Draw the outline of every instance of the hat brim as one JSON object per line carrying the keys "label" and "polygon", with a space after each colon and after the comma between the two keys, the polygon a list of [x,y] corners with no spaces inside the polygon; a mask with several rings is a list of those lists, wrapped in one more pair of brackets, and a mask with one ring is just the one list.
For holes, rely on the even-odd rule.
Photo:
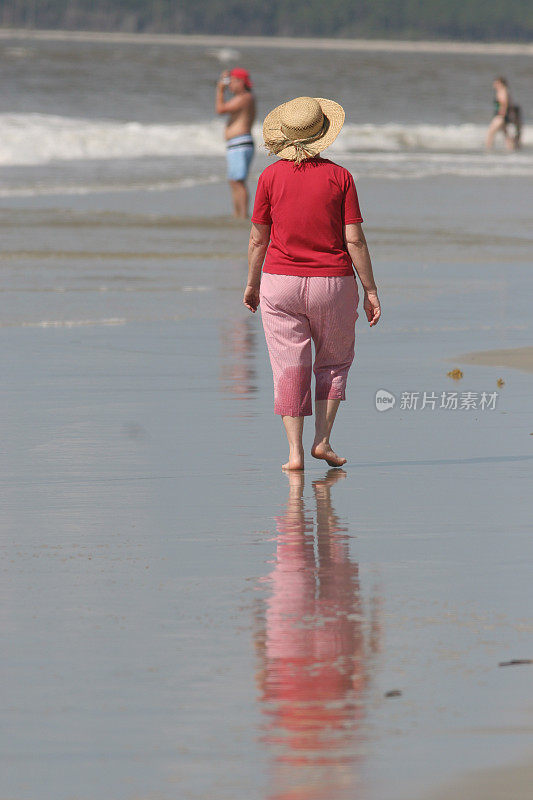
{"label": "hat brim", "polygon": [[[320,105],[324,115],[328,120],[329,124],[325,134],[314,142],[307,145],[307,149],[315,156],[332,144],[340,132],[345,120],[345,112],[342,106],[334,101],[322,98],[314,98]],[[282,137],[281,128],[281,115],[288,102],[286,102],[273,109],[266,117],[263,124],[263,136],[267,150],[272,145],[279,143]],[[297,155],[295,145],[288,145],[276,154],[281,158],[288,160],[295,160]]]}

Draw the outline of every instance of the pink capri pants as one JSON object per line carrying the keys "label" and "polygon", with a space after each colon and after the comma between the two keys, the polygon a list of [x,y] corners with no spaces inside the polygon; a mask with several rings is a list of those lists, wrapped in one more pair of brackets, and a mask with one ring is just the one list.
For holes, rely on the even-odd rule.
{"label": "pink capri pants", "polygon": [[[335,399],[344,400],[348,372],[354,358],[355,328],[358,300],[357,284],[354,276],[331,277],[327,276],[304,277],[263,273],[260,290],[261,315],[274,378],[274,413],[295,417],[312,415],[311,378],[313,370],[315,375],[315,400]],[[312,340],[315,346],[314,365],[312,358]]]}

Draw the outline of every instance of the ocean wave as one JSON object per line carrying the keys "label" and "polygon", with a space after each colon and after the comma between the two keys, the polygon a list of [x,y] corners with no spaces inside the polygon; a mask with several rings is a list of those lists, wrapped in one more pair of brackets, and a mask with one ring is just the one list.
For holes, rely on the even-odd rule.
{"label": "ocean wave", "polygon": [[[26,114],[0,113],[0,164],[5,166],[50,164],[56,161],[131,159],[147,157],[220,156],[224,155],[223,124],[217,120],[202,123],[148,124],[133,122],[81,119],[33,113]],[[358,125],[347,123],[332,148],[332,154],[381,153],[443,153],[478,152],[483,149],[486,126],[473,124],[453,125],[418,124],[399,124],[395,123]],[[526,128],[524,138],[525,148],[533,146],[533,129]],[[261,129],[258,124],[253,131],[257,141],[261,142]]]}
{"label": "ocean wave", "polygon": [[[477,153],[484,148],[487,126],[475,124],[450,125],[418,124],[407,125],[394,123],[358,125],[346,124],[331,149],[339,153],[366,152],[386,152],[399,153],[404,152]],[[527,147],[533,145],[533,131],[525,129],[522,143]]]}
{"label": "ocean wave", "polygon": [[130,159],[148,157],[211,155],[220,155],[224,154],[223,125],[217,121],[194,124],[145,124],[141,123],[83,119],[33,113],[28,114],[0,113],[0,165],[43,165],[56,161]]}
{"label": "ocean wave", "polygon": [[366,176],[386,178],[422,178],[452,175],[459,177],[533,177],[533,154],[521,152],[510,153],[502,152],[487,154],[483,152],[394,152],[347,152],[339,153],[343,164],[359,177]]}

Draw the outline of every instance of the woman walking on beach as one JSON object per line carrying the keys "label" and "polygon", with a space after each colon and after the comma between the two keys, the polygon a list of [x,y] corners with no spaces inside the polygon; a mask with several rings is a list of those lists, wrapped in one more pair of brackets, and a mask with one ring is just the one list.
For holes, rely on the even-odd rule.
{"label": "woman walking on beach", "polygon": [[[489,152],[492,149],[495,137],[498,132],[502,131],[505,137],[506,145],[508,150],[516,150],[520,146],[522,123],[522,114],[520,106],[514,104],[511,97],[507,80],[503,77],[498,77],[493,81],[494,99],[494,115],[488,129],[486,141],[486,147]],[[510,124],[514,126],[514,135],[509,135],[507,127]]]}
{"label": "woman walking on beach", "polygon": [[[344,400],[347,375],[354,357],[355,323],[357,318],[358,292],[352,263],[356,269],[364,290],[363,306],[370,325],[374,326],[380,318],[380,307],[353,177],[346,169],[320,156],[321,152],[335,140],[344,123],[345,113],[339,103],[321,98],[300,97],[276,107],[264,120],[263,135],[268,150],[281,158],[261,173],[256,194],[249,245],[249,268],[243,303],[254,313],[261,302],[263,325],[274,377],[275,413],[281,415],[289,444],[289,459],[282,469],[299,470],[305,468],[302,440],[304,417],[312,414],[311,377],[315,373],[315,437],[310,455],[335,467],[343,466],[347,459],[336,454],[330,443],[331,432],[340,401]],[[311,341],[316,348],[313,364]]]}

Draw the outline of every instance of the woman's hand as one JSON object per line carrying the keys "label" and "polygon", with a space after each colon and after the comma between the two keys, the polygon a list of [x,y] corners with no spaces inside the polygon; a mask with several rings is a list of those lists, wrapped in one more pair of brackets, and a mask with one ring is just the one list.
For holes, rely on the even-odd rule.
{"label": "woman's hand", "polygon": [[243,302],[250,311],[255,313],[259,305],[260,299],[260,290],[262,266],[269,243],[271,226],[266,224],[260,224],[252,223],[251,227],[248,251],[248,272],[247,283],[244,294]]}
{"label": "woman's hand", "polygon": [[381,315],[380,303],[378,298],[377,291],[365,291],[364,298],[363,307],[370,325],[371,326],[376,325]]}
{"label": "woman's hand", "polygon": [[245,289],[243,300],[243,302],[248,309],[253,313],[257,310],[260,300],[260,292],[258,287],[248,284]]}

